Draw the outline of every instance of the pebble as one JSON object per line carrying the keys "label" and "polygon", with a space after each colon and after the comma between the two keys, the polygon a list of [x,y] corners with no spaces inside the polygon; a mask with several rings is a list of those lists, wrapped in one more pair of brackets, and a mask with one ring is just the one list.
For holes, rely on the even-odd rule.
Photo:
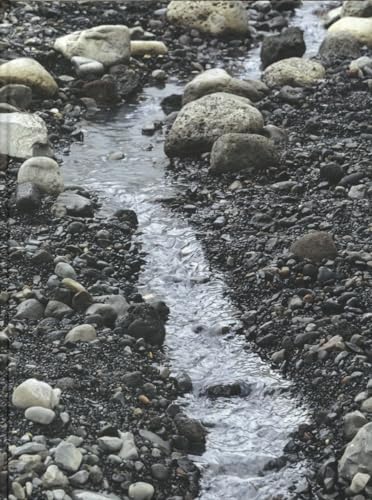
{"label": "pebble", "polygon": [[26,409],[25,414],[25,418],[35,423],[43,425],[48,425],[55,419],[56,415],[54,411],[50,409],[38,406],[33,406]]}
{"label": "pebble", "polygon": [[138,482],[130,485],[128,490],[129,496],[132,500],[151,500],[153,497],[155,493],[154,487],[151,484],[143,482]]}

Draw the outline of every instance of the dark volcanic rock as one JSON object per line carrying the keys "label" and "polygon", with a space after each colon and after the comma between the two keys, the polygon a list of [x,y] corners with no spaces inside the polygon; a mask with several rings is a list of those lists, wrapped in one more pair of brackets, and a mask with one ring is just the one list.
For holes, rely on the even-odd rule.
{"label": "dark volcanic rock", "polygon": [[306,52],[306,46],[304,41],[303,32],[300,28],[292,27],[282,31],[282,33],[278,35],[268,36],[264,38],[261,48],[261,60],[264,68],[279,60],[294,57],[300,57]]}

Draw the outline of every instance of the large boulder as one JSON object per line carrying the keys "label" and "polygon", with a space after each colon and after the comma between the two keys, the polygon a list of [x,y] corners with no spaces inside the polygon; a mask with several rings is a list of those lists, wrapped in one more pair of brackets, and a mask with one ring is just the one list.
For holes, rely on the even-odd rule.
{"label": "large boulder", "polygon": [[291,247],[291,250],[296,256],[314,261],[320,261],[325,258],[334,259],[337,254],[337,249],[332,237],[329,233],[322,231],[314,231],[304,235],[294,242]]}
{"label": "large boulder", "polygon": [[297,27],[290,27],[290,28],[283,30],[283,32],[277,35],[265,37],[262,43],[260,56],[264,68],[277,61],[293,57],[302,57],[306,50],[306,46],[304,40],[303,31]]}
{"label": "large boulder", "polygon": [[328,33],[324,39],[319,49],[319,54],[323,62],[327,63],[331,63],[338,60],[349,59],[357,59],[360,55],[360,45],[357,39],[349,33],[340,31],[335,33]]}
{"label": "large boulder", "polygon": [[344,0],[341,13],[342,17],[350,16],[357,17],[372,17],[372,0]]}
{"label": "large boulder", "polygon": [[293,58],[283,59],[272,64],[266,68],[263,74],[263,81],[270,87],[281,87],[285,85],[289,85],[295,87],[306,87],[315,84],[318,80],[323,78],[325,74],[325,69],[321,64],[315,61],[297,57],[291,57]]}
{"label": "large boulder", "polygon": [[201,1],[187,0],[180,1],[174,0],[169,3],[167,10],[167,17],[170,22],[187,28],[194,29],[217,36],[222,36],[228,34],[243,36],[248,34],[249,30],[247,12],[243,2],[239,1],[215,1],[205,0]]}
{"label": "large boulder", "polygon": [[362,44],[366,44],[367,46],[372,47],[372,17],[365,18],[361,17],[356,17],[346,16],[348,17],[343,17],[330,26],[328,31],[331,33],[345,32],[345,31],[349,33]]}
{"label": "large boulder", "polygon": [[14,406],[24,409],[31,407],[37,406],[45,408],[53,409],[59,402],[61,392],[60,389],[53,389],[48,383],[32,378],[25,381],[15,388],[12,397],[12,402]]}
{"label": "large boulder", "polygon": [[34,157],[25,161],[20,168],[18,172],[17,182],[20,184],[29,182],[34,184],[42,191],[49,194],[58,194],[62,192],[64,188],[64,184],[59,165],[55,160],[47,157]]}
{"label": "large boulder", "polygon": [[225,70],[218,68],[214,68],[203,72],[198,75],[190,82],[185,87],[183,98],[183,104],[186,104],[205,95],[218,92],[225,92],[241,96],[256,101],[264,97],[268,90],[266,85],[260,81],[256,80],[241,80],[231,77]]}
{"label": "large boulder", "polygon": [[274,142],[264,136],[255,134],[247,134],[230,133],[220,136],[213,146],[211,154],[211,168],[214,173],[233,172],[243,170],[252,173],[262,170],[269,167],[278,165],[279,159]]}
{"label": "large boulder", "polygon": [[75,56],[85,57],[99,62],[106,66],[111,66],[123,62],[128,62],[130,57],[130,31],[125,25],[102,25],[81,31],[77,31],[67,35],[57,38],[54,45],[54,49],[62,53],[66,58],[71,59]]}
{"label": "large boulder", "polygon": [[36,115],[32,114],[17,112],[11,113],[0,113],[0,154],[6,155],[18,158],[25,159],[29,158],[33,156],[33,148],[34,144],[39,143],[46,144],[48,140],[47,128],[45,123],[42,118]]}
{"label": "large boulder", "polygon": [[264,121],[260,112],[250,104],[249,99],[222,92],[207,95],[189,103],[181,109],[166,139],[165,146],[165,152],[169,157],[178,156],[190,156],[211,150],[213,144],[220,136],[230,132],[243,133],[257,133],[261,131],[264,125]]}
{"label": "large boulder", "polygon": [[21,57],[0,65],[0,80],[6,83],[22,84],[32,88],[37,93],[47,96],[54,96],[58,91],[58,86],[54,79],[44,67],[35,60],[31,58]]}
{"label": "large boulder", "polygon": [[342,457],[341,458],[338,465],[339,475],[345,479],[350,480],[359,472],[372,474],[372,423],[368,423],[361,428],[351,442],[347,446]]}

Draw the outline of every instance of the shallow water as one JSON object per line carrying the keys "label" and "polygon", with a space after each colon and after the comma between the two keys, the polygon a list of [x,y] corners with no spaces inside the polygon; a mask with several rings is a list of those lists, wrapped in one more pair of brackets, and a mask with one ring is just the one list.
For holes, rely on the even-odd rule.
{"label": "shallow water", "polygon": [[[229,300],[222,276],[211,270],[193,229],[186,220],[163,206],[160,200],[186,188],[164,176],[167,160],[163,152],[163,137],[159,131],[152,137],[142,135],[141,129],[148,122],[164,118],[160,105],[161,98],[173,93],[181,93],[182,87],[175,82],[170,82],[163,88],[144,88],[140,103],[123,105],[114,113],[101,112],[90,121],[83,122],[84,144],[73,144],[70,156],[64,157],[63,171],[66,183],[79,184],[99,193],[103,202],[103,212],[109,214],[121,207],[135,209],[139,219],[139,238],[147,257],[140,279],[140,288],[143,293],[153,295],[167,303],[171,311],[167,329],[166,344],[174,372],[186,371],[193,379],[194,391],[181,400],[188,415],[202,420],[209,430],[206,452],[200,457],[193,457],[203,471],[201,500],[242,500],[269,499],[281,493],[285,495],[290,485],[304,476],[306,463],[286,467],[277,473],[263,473],[264,466],[271,458],[280,457],[289,435],[302,422],[306,421],[306,410],[289,395],[287,382],[247,349],[243,338],[234,332],[239,325],[239,313]],[[322,38],[322,30],[312,13],[316,5],[326,2],[305,2],[292,21],[293,25],[305,26],[309,51],[315,53]],[[237,382],[252,389],[248,396],[212,399],[205,397],[204,392],[210,384]],[[254,77],[259,67],[258,51],[253,51],[241,76]],[[126,155],[123,160],[108,160],[109,153],[121,151]],[[221,334],[221,327],[227,327],[228,333]]]}

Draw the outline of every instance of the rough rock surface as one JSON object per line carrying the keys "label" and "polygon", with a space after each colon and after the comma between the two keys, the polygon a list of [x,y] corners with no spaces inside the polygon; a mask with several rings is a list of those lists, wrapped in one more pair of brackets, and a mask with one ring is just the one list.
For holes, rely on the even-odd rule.
{"label": "rough rock surface", "polygon": [[0,65],[0,80],[10,84],[22,84],[30,87],[37,92],[46,96],[54,96],[58,91],[58,86],[54,79],[44,67],[34,59],[22,57],[24,58],[18,58]]}
{"label": "rough rock surface", "polygon": [[295,57],[283,59],[272,64],[266,68],[263,74],[263,81],[270,87],[278,87],[288,85],[295,87],[306,87],[314,84],[325,76],[325,69],[320,63],[307,59]]}
{"label": "rough rock surface", "polygon": [[362,44],[366,44],[368,46],[372,47],[372,17],[354,17],[348,16],[342,18],[331,25],[329,29],[329,33],[345,32],[345,31],[349,33]]}
{"label": "rough rock surface", "polygon": [[0,154],[14,157],[24,159],[30,158],[33,154],[33,147],[35,143],[39,143],[46,144],[48,139],[46,125],[43,119],[35,114],[21,113],[0,113],[0,127],[2,131],[0,135]]}

